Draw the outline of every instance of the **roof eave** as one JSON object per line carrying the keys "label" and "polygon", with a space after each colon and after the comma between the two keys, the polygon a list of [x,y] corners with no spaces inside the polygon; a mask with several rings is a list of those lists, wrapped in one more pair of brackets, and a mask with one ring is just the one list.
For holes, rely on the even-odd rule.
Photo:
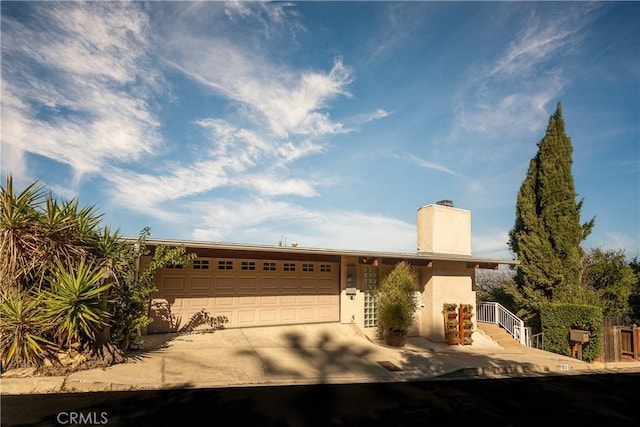
{"label": "roof eave", "polygon": [[[352,256],[382,258],[415,259],[423,259],[427,261],[449,261],[466,262],[470,267],[481,268],[497,268],[497,265],[518,265],[520,261],[469,256],[471,255],[444,253],[422,252],[411,253],[378,251],[336,249],[266,245],[227,243],[163,239],[147,239],[147,245],[152,246],[183,246],[194,249],[201,248],[246,251],[255,251],[289,253],[312,254],[343,256]],[[124,238],[124,240],[133,243],[137,242],[137,238]]]}

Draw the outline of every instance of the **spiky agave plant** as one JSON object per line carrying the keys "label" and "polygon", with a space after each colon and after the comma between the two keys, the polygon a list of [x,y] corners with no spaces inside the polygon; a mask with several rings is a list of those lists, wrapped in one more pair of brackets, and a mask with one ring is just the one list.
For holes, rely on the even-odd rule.
{"label": "spiky agave plant", "polygon": [[50,329],[49,319],[42,313],[42,299],[40,294],[12,289],[8,289],[0,292],[0,357],[3,368],[37,365],[46,355],[48,347],[54,344],[44,338]]}
{"label": "spiky agave plant", "polygon": [[105,270],[83,259],[77,265],[68,267],[58,261],[50,279],[51,289],[44,291],[46,316],[51,319],[54,326],[54,332],[59,344],[68,346],[73,342],[94,341],[96,330],[108,323],[109,313],[103,309],[103,294],[110,288],[111,284],[100,284],[105,275]]}

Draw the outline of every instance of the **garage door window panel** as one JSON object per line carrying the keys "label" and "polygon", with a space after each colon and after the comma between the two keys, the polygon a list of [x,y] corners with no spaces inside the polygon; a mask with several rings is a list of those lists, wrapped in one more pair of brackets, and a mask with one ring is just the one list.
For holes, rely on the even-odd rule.
{"label": "garage door window panel", "polygon": [[231,260],[218,260],[218,270],[233,270],[233,261]]}
{"label": "garage door window panel", "polygon": [[256,270],[256,262],[254,261],[242,261],[241,264],[241,270],[246,271],[252,271]]}
{"label": "garage door window panel", "polygon": [[209,260],[207,259],[195,259],[192,264],[192,268],[195,270],[208,270],[210,265]]}
{"label": "garage door window panel", "polygon": [[179,269],[183,269],[183,265],[181,264],[177,264],[167,263],[164,268],[169,269],[174,269],[172,270]]}
{"label": "garage door window panel", "polygon": [[323,273],[331,273],[332,271],[332,265],[330,264],[320,264],[320,272]]}
{"label": "garage door window panel", "polygon": [[275,262],[263,262],[263,271],[275,272],[277,268]]}

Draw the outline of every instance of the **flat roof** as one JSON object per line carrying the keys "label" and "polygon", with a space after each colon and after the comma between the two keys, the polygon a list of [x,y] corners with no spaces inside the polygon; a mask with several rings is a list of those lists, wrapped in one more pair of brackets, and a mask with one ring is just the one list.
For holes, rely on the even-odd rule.
{"label": "flat roof", "polygon": [[[519,265],[519,260],[508,260],[447,253],[417,252],[413,253],[378,251],[334,249],[293,246],[265,245],[198,241],[163,239],[148,238],[146,243],[150,246],[184,246],[188,248],[199,249],[197,248],[259,252],[272,252],[298,254],[344,256],[353,256],[379,258],[388,258],[409,259],[431,261],[454,261],[472,263],[489,269],[495,264],[510,265]],[[135,242],[138,238],[123,238],[127,241]]]}

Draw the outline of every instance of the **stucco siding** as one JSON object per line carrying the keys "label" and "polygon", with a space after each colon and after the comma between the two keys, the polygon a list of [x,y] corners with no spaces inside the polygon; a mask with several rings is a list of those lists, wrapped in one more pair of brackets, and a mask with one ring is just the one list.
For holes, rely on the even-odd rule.
{"label": "stucco siding", "polygon": [[435,342],[445,342],[443,315],[442,311],[444,303],[471,304],[475,307],[476,301],[476,294],[472,287],[474,269],[468,268],[464,264],[452,262],[434,262],[431,275],[426,284],[422,294],[424,307],[420,324],[420,334]]}

